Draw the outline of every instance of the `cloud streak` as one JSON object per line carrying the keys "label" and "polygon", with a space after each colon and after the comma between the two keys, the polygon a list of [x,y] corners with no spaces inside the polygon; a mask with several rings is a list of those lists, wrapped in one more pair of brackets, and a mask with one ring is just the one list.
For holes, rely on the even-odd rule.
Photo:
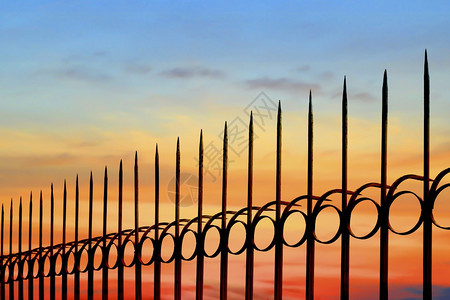
{"label": "cloud streak", "polygon": [[225,74],[222,70],[204,68],[200,67],[176,67],[174,68],[165,70],[159,73],[159,75],[167,78],[182,79],[187,79],[199,77],[205,78],[218,79],[225,78]]}
{"label": "cloud streak", "polygon": [[85,67],[77,67],[73,66],[75,67],[71,67],[56,69],[52,69],[40,70],[36,72],[36,75],[46,75],[52,78],[60,80],[73,81],[93,82],[100,83],[111,82],[114,78],[110,75],[106,73],[89,68]]}
{"label": "cloud streak", "polygon": [[313,90],[317,92],[321,90],[321,87],[317,84],[306,83],[301,81],[298,81],[283,77],[279,78],[261,77],[256,79],[246,80],[244,83],[247,88],[252,89],[264,89],[279,90],[283,90],[293,92],[306,91]]}

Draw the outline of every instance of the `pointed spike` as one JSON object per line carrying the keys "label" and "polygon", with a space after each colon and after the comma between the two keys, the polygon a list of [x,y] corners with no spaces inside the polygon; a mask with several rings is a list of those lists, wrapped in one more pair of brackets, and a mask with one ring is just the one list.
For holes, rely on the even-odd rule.
{"label": "pointed spike", "polygon": [[104,173],[104,177],[107,178],[108,178],[107,166],[105,166]]}

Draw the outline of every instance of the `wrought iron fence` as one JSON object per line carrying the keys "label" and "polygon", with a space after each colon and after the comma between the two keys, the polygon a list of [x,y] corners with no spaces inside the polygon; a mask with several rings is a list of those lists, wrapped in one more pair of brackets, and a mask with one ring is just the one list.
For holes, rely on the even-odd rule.
{"label": "wrought iron fence", "polygon": [[[136,152],[134,167],[134,228],[124,230],[122,226],[123,194],[123,170],[121,161],[119,168],[117,233],[107,233],[108,197],[108,173],[105,167],[103,202],[103,234],[93,238],[93,181],[91,172],[89,188],[89,214],[88,219],[89,233],[87,239],[79,240],[79,185],[77,176],[75,188],[75,236],[73,241],[66,242],[67,189],[64,181],[62,243],[54,245],[54,194],[51,186],[50,246],[43,247],[43,200],[42,191],[39,198],[39,247],[32,249],[33,228],[32,223],[33,200],[30,193],[29,209],[28,250],[22,249],[22,200],[20,198],[18,230],[13,229],[13,218],[12,199],[9,220],[9,252],[5,256],[4,241],[4,208],[2,204],[1,225],[0,294],[2,299],[6,299],[6,285],[11,299],[18,295],[19,299],[25,299],[24,291],[28,291],[28,299],[33,299],[35,281],[38,281],[39,299],[44,299],[44,293],[52,299],[56,297],[56,277],[61,276],[61,299],[80,299],[80,274],[87,273],[87,299],[94,299],[94,274],[102,273],[102,296],[104,300],[113,295],[108,294],[110,281],[108,274],[110,270],[117,269],[117,299],[124,299],[124,268],[135,268],[135,299],[142,299],[142,267],[154,264],[154,299],[161,299],[161,264],[174,263],[174,299],[182,299],[182,262],[196,260],[196,299],[203,299],[205,258],[220,257],[220,299],[227,299],[228,259],[230,255],[245,255],[245,299],[252,299],[254,286],[254,251],[268,251],[274,248],[274,299],[283,299],[283,250],[287,247],[299,247],[306,243],[306,299],[314,299],[315,247],[317,243],[330,245],[340,238],[341,248],[340,294],[342,299],[349,299],[349,273],[350,239],[368,239],[380,231],[379,299],[388,299],[388,270],[389,234],[408,235],[423,227],[423,299],[432,299],[432,226],[449,231],[450,227],[440,225],[434,217],[434,204],[438,196],[446,189],[450,187],[445,178],[450,172],[450,168],[443,169],[434,179],[430,179],[430,127],[430,110],[428,62],[425,51],[424,76],[424,124],[423,175],[405,175],[387,185],[387,145],[388,99],[387,74],[384,73],[382,92],[382,119],[380,183],[370,182],[352,191],[347,188],[347,97],[345,77],[342,98],[342,185],[319,196],[313,195],[313,126],[312,97],[309,93],[307,181],[307,194],[286,202],[281,199],[282,116],[280,102],[278,106],[276,146],[276,199],[258,207],[253,204],[253,118],[250,114],[248,138],[248,162],[247,205],[238,211],[230,211],[227,207],[227,181],[228,145],[227,122],[224,130],[222,163],[222,209],[212,216],[203,214],[203,138],[200,132],[198,175],[198,215],[192,219],[180,219],[180,146],[177,140],[175,196],[175,220],[169,223],[160,221],[159,154],[156,146],[154,171],[155,177],[154,214],[155,224],[151,226],[139,226],[139,204],[138,161]],[[416,198],[422,210],[417,222],[411,229],[401,232],[392,227],[389,220],[391,206],[401,195],[410,195]],[[377,209],[376,225],[366,235],[359,235],[354,232],[349,221],[356,207],[363,202],[370,203]],[[340,222],[335,234],[329,240],[322,240],[315,234],[317,216],[325,209],[333,209],[339,217]],[[295,213],[302,217],[306,226],[302,238],[294,243],[289,243],[284,236],[284,229],[287,219]],[[256,224],[266,220],[270,221],[275,231],[270,243],[262,249],[254,242]],[[245,229],[245,241],[240,249],[231,250],[228,243],[231,229],[238,225]],[[217,230],[221,237],[216,250],[212,253],[205,252],[205,237],[209,230]],[[187,234],[194,234],[196,243],[195,250],[188,258],[182,253],[183,242]],[[407,181],[419,181],[423,183],[422,196],[411,190],[399,189],[399,185]],[[172,239],[174,247],[169,258],[161,256],[164,239]],[[369,188],[378,189],[380,202],[361,194]],[[143,244],[150,241],[153,249],[152,255],[147,261],[143,254]],[[13,254],[12,243],[13,233],[18,235],[18,252]],[[131,246],[134,253],[130,262],[125,259],[125,248]],[[73,295],[68,295],[68,274],[74,282]],[[340,204],[333,204],[329,198],[336,194],[341,200]],[[50,280],[50,290],[46,291],[44,280]],[[298,208],[306,203],[306,212]],[[95,256],[101,256],[100,262],[95,263]]]}

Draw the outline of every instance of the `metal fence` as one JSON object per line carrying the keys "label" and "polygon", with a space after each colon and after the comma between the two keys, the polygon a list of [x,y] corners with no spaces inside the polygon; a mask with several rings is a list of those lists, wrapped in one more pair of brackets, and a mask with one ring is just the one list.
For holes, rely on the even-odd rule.
{"label": "metal fence", "polygon": [[[237,211],[227,210],[227,180],[228,146],[227,123],[224,130],[222,160],[222,210],[213,215],[204,215],[203,208],[203,139],[200,132],[198,174],[198,215],[192,219],[180,219],[180,148],[177,140],[175,187],[175,220],[169,223],[160,221],[160,191],[158,146],[155,153],[155,177],[154,214],[155,224],[151,226],[139,226],[139,204],[138,161],[136,152],[134,168],[134,228],[124,230],[122,226],[123,182],[122,161],[119,168],[117,233],[107,233],[108,197],[108,173],[105,167],[103,202],[103,236],[93,237],[93,182],[91,173],[89,189],[89,233],[87,239],[79,240],[79,186],[77,177],[75,191],[75,236],[73,241],[66,242],[67,189],[64,181],[62,243],[54,245],[54,205],[53,184],[51,190],[50,245],[43,248],[43,236],[42,232],[43,216],[42,191],[39,200],[39,226],[38,230],[39,248],[32,249],[33,230],[32,225],[33,202],[30,194],[29,209],[28,249],[23,249],[22,244],[26,242],[22,235],[22,199],[20,199],[18,229],[13,229],[13,218],[12,199],[9,223],[9,252],[5,256],[4,241],[4,209],[2,204],[1,224],[0,295],[5,300],[7,286],[10,299],[25,299],[24,291],[28,293],[28,299],[33,299],[36,280],[39,298],[44,300],[44,294],[54,300],[57,294],[56,277],[61,277],[61,287],[58,291],[63,299],[71,298],[80,299],[80,274],[87,273],[87,299],[94,299],[94,275],[102,274],[102,298],[108,300],[111,281],[108,276],[110,270],[117,269],[117,299],[124,299],[124,268],[133,268],[135,273],[135,299],[142,299],[142,280],[143,266],[154,265],[154,299],[161,299],[161,264],[174,263],[174,299],[181,299],[183,295],[181,268],[184,261],[196,260],[196,299],[203,299],[205,258],[220,257],[220,299],[227,299],[228,259],[230,255],[245,255],[245,299],[252,299],[254,286],[254,251],[268,251],[274,248],[274,299],[283,299],[283,250],[287,247],[299,247],[306,243],[306,299],[314,299],[315,247],[317,243],[330,244],[340,240],[341,252],[340,293],[342,299],[349,299],[349,273],[350,239],[368,239],[380,231],[379,298],[388,299],[388,270],[389,234],[408,235],[423,227],[423,299],[432,299],[432,226],[446,230],[450,229],[437,223],[433,214],[434,203],[439,195],[450,186],[444,179],[450,172],[450,168],[443,169],[434,179],[430,179],[429,79],[427,58],[425,53],[424,76],[424,100],[423,175],[405,175],[387,185],[387,145],[388,99],[387,74],[384,73],[382,92],[382,118],[380,182],[367,183],[352,191],[347,189],[347,99],[346,82],[344,78],[342,101],[342,185],[319,196],[313,195],[313,128],[312,97],[309,93],[307,181],[307,194],[286,202],[281,199],[282,116],[280,103],[277,112],[276,191],[275,200],[260,207],[253,204],[253,119],[250,115],[248,138],[248,179],[247,206]],[[421,208],[420,218],[411,229],[401,232],[393,228],[389,221],[390,209],[395,200],[404,194],[416,198]],[[369,233],[361,236],[354,233],[350,223],[351,216],[356,207],[363,202],[372,204],[378,212],[376,224]],[[317,216],[325,209],[334,210],[339,217],[340,223],[335,235],[327,240],[322,240],[315,234]],[[284,230],[287,219],[294,214],[300,215],[306,225],[303,235],[296,243],[290,243],[285,239]],[[264,249],[255,244],[255,229],[258,223],[269,220],[275,232],[270,242]],[[230,230],[237,225],[245,227],[245,241],[240,249],[232,250],[229,246]],[[209,230],[217,230],[221,238],[215,251],[209,254],[205,249],[205,237]],[[183,242],[187,234],[194,234],[196,243],[194,252],[186,258],[182,251]],[[423,183],[423,193],[401,189],[398,185],[407,181],[419,181]],[[169,258],[162,257],[162,242],[165,238],[172,240],[174,245]],[[368,189],[376,189],[380,196],[379,202],[361,194]],[[145,242],[151,242],[153,252],[146,259],[142,249]],[[18,235],[18,253],[11,252],[13,233]],[[132,259],[126,260],[125,247],[133,247]],[[68,295],[68,279],[73,280],[73,295]],[[330,199],[332,195],[340,197],[341,203],[335,205]],[[48,291],[44,284],[47,279],[51,283]],[[306,204],[306,210],[299,209]]]}

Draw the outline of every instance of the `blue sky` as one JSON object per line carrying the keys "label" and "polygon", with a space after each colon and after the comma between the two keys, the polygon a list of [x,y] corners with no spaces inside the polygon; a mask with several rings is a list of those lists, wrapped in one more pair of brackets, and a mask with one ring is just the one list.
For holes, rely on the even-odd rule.
{"label": "blue sky", "polygon": [[[5,2],[0,5],[0,126],[6,146],[0,151],[5,158],[25,156],[30,160],[48,155],[59,157],[74,155],[83,156],[87,145],[95,145],[98,152],[118,158],[124,151],[131,152],[139,146],[143,136],[151,146],[157,141],[175,141],[176,135],[191,141],[197,138],[200,128],[216,137],[225,121],[234,119],[262,91],[275,101],[281,100],[285,111],[302,116],[306,113],[308,92],[312,88],[315,111],[319,121],[330,117],[338,118],[343,76],[348,75],[349,110],[352,117],[379,126],[381,82],[384,69],[388,70],[390,94],[390,115],[393,121],[393,129],[407,127],[420,130],[423,62],[424,48],[429,50],[432,85],[432,129],[435,136],[433,147],[449,150],[448,131],[450,59],[449,17],[450,5],[447,1],[262,1],[255,2],[187,1],[172,2],[158,1],[28,1],[24,2]],[[114,138],[121,146],[112,146]]]}

